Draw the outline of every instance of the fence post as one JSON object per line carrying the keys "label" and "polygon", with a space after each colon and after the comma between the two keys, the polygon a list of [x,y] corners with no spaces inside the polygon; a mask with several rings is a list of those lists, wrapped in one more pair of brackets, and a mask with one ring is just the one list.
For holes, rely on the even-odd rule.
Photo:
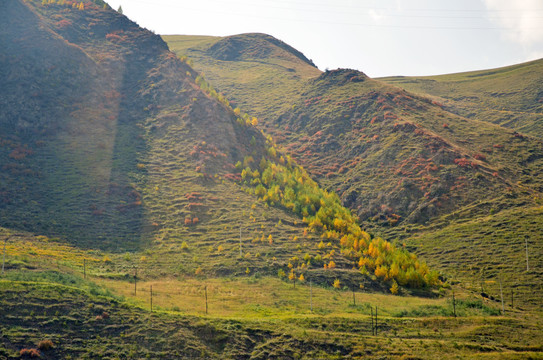
{"label": "fence post", "polygon": [[453,307],[453,313],[455,318],[457,317],[456,310],[455,302],[455,298],[454,289],[452,293]]}
{"label": "fence post", "polygon": [[5,266],[6,250],[6,246],[8,238],[6,237],[4,240],[3,258],[2,269],[2,275],[4,274],[5,270]]}
{"label": "fence post", "polygon": [[378,333],[378,318],[377,313],[378,315],[378,309],[376,305],[375,312],[375,334],[377,337]]}
{"label": "fence post", "polygon": [[312,313],[313,311],[312,296],[312,283],[310,279],[310,309]]}
{"label": "fence post", "polygon": [[374,320],[373,307],[370,307],[371,313],[371,325],[372,335],[376,334],[375,333],[374,326]]}
{"label": "fence post", "polygon": [[138,270],[137,266],[135,266],[134,281],[134,296],[137,296],[137,270]]}

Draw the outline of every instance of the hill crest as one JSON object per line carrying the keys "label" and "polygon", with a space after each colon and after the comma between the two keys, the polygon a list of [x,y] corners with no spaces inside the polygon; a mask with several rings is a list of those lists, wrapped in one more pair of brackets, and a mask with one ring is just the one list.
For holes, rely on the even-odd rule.
{"label": "hill crest", "polygon": [[207,54],[218,60],[228,61],[275,59],[294,61],[297,59],[313,67],[316,67],[312,61],[307,58],[304,54],[282,41],[270,35],[259,33],[247,33],[245,34],[235,35],[222,38],[214,44],[207,50]]}

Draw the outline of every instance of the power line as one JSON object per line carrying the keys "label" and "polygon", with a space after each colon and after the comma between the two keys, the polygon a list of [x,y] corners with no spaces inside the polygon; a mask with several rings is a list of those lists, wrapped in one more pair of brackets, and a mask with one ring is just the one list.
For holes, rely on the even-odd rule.
{"label": "power line", "polygon": [[[371,28],[388,28],[407,29],[430,30],[466,30],[470,31],[475,30],[497,30],[522,31],[514,27],[503,27],[473,26],[465,27],[459,26],[432,26],[410,25],[401,25],[385,24],[331,21],[302,18],[292,18],[267,16],[235,12],[206,9],[201,9],[175,5],[167,5],[171,8],[174,7],[174,8],[206,14],[212,13],[216,14],[247,18],[270,20],[277,21],[303,23],[308,23],[332,25],[353,26]],[[157,3],[139,0],[131,0],[134,2],[142,4],[147,4],[156,6]],[[543,27],[529,27],[522,30],[538,30],[543,29]],[[435,18],[446,18],[444,17],[432,17]],[[428,18],[432,18],[430,15]]]}
{"label": "power line", "polygon": [[[337,2],[319,3],[312,1],[274,0],[268,0],[256,1],[253,0],[249,1],[230,1],[227,3],[230,8],[232,4],[238,4],[247,7],[274,8],[289,10],[314,11],[319,11],[334,12],[333,9],[347,9],[351,14],[353,10],[394,10],[404,12],[440,12],[449,13],[453,12],[462,13],[528,13],[543,12],[543,8],[529,9],[474,9],[438,8],[399,8],[395,6],[384,7],[364,5],[353,5],[337,4]],[[152,2],[141,0],[131,0],[130,3],[142,3],[155,5],[160,5],[167,7],[172,7],[172,3],[167,0],[163,0],[162,5],[160,0],[156,0]],[[213,0],[207,0],[207,3],[225,4],[223,1]],[[293,5],[295,6],[276,6],[277,3],[284,4]],[[319,7],[324,9],[317,9]]]}

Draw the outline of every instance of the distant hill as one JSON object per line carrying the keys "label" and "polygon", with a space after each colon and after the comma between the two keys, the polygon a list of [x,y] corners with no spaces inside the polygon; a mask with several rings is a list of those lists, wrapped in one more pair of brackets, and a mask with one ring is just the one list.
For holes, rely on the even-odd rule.
{"label": "distant hill", "polygon": [[385,82],[398,86],[410,91],[433,97],[442,102],[447,110],[468,118],[480,119],[490,122],[527,134],[543,138],[543,59],[502,68],[428,77],[391,77],[379,79]]}

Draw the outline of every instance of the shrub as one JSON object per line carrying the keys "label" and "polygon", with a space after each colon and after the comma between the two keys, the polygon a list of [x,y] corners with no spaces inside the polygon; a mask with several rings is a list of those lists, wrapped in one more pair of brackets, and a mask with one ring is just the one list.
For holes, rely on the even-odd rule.
{"label": "shrub", "polygon": [[44,340],[43,340],[38,343],[38,349],[44,351],[48,350],[54,347],[54,345],[52,341],[48,339]]}
{"label": "shrub", "polygon": [[30,349],[25,348],[20,350],[20,357],[27,356],[32,358],[41,357],[40,351],[34,348],[30,348]]}

